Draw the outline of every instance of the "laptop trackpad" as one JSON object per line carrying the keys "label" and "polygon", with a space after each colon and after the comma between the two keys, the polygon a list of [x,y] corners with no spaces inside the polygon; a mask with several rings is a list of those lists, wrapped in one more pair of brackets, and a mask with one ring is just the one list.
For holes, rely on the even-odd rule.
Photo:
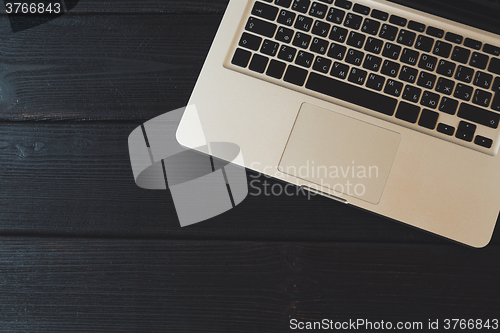
{"label": "laptop trackpad", "polygon": [[331,111],[305,103],[302,106],[279,165],[280,171],[318,185],[317,189],[324,191],[321,187],[374,204],[378,204],[381,197],[399,146],[401,134]]}

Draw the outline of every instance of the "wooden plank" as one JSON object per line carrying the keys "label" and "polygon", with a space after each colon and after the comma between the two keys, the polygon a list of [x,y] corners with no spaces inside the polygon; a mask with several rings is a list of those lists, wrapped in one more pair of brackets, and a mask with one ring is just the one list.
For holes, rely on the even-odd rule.
{"label": "wooden plank", "polygon": [[[171,14],[188,13],[211,14],[223,14],[230,0],[143,0],[139,1],[133,0],[114,0],[110,1],[90,0],[65,0],[66,4],[67,2],[76,3],[76,6],[70,5],[71,10],[65,15],[93,14],[91,15],[109,15],[122,14],[139,13],[144,15],[149,14]],[[6,12],[2,9],[0,15],[5,16]]]}
{"label": "wooden plank", "polygon": [[[250,184],[248,198],[235,209],[202,223],[184,228],[180,228],[170,192],[142,190],[136,186],[132,175],[128,151],[128,135],[141,123],[107,123],[91,122],[74,124],[48,123],[0,124],[0,230],[1,234],[68,235],[147,237],[190,239],[281,240],[367,242],[426,243],[450,243],[435,236],[334,201],[323,197],[308,197],[304,192],[288,191],[294,195],[278,194],[279,182],[253,173],[248,173]],[[492,244],[499,244],[499,233],[495,232]]]}
{"label": "wooden plank", "polygon": [[75,119],[79,120],[140,119],[145,120],[186,105],[216,32],[222,16],[218,14],[210,15],[180,14],[176,15],[66,15],[48,23],[14,35],[7,24],[0,25],[0,33],[3,37],[0,44],[0,121],[48,120]]}
{"label": "wooden plank", "polygon": [[289,332],[290,319],[313,321],[326,318],[336,321],[363,319],[388,322],[409,321],[428,323],[428,319],[461,318],[497,318],[500,311],[500,291],[498,287],[500,247],[494,246],[478,251],[452,245],[395,245],[322,243],[317,244],[295,243],[115,240],[22,238],[18,239],[1,239],[0,265],[0,325],[4,331],[52,332],[89,331],[138,332]]}

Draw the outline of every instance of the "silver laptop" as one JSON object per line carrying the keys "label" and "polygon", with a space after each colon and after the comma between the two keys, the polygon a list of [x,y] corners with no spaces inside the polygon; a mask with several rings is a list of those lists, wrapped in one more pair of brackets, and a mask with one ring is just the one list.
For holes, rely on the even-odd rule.
{"label": "silver laptop", "polygon": [[377,0],[231,0],[177,132],[177,139],[184,146],[195,149],[203,142],[232,142],[241,148],[244,167],[296,185],[308,190],[474,247],[486,246],[493,233],[500,209],[500,128],[500,37],[493,33],[387,1]]}

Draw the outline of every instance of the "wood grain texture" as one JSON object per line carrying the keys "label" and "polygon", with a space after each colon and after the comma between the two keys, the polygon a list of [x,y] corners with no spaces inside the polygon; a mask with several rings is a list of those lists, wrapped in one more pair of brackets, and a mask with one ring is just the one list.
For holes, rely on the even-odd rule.
{"label": "wood grain texture", "polygon": [[498,283],[500,248],[494,245],[481,252],[447,245],[424,245],[328,244],[245,242],[225,242],[58,239],[0,239],[0,286],[0,331],[59,332],[288,332],[289,319],[310,320],[328,319],[339,321],[361,318],[376,321],[423,321],[450,318],[496,318],[500,312],[500,296]]}
{"label": "wood grain texture", "polygon": [[426,233],[322,197],[257,195],[255,190],[278,182],[248,173],[255,182],[250,195],[238,208],[205,222],[180,229],[170,192],[141,190],[134,183],[128,155],[128,135],[144,121],[186,104],[227,4],[227,0],[116,0],[112,1],[83,0],[68,14],[41,26],[13,34],[5,14],[0,14],[0,219],[0,332],[287,332],[290,318],[302,320],[345,320],[363,318],[378,321],[422,320],[450,318],[493,318],[500,313],[499,267],[500,233],[496,232],[490,245],[483,250],[473,250]]}
{"label": "wood grain texture", "polygon": [[[227,2],[222,1],[150,1],[146,3],[134,1],[98,2],[81,1],[74,10],[63,16],[40,26],[17,33],[12,33],[7,18],[0,16],[0,33],[3,37],[0,43],[0,120],[72,120],[147,119],[186,105],[218,27]],[[126,10],[127,14],[120,12],[119,8]]]}
{"label": "wood grain texture", "polygon": [[[180,228],[170,192],[143,190],[135,185],[131,169],[128,150],[128,136],[139,124],[86,122],[77,124],[0,124],[0,234],[28,234],[149,237],[191,239],[289,240],[310,241],[346,241],[426,243],[449,243],[435,236],[334,201],[323,197],[307,197],[304,192],[290,191],[294,196],[272,195],[271,187],[281,184],[274,180],[249,172],[249,197],[235,209],[205,222],[190,227]],[[498,233],[495,233],[493,244],[499,244]]]}

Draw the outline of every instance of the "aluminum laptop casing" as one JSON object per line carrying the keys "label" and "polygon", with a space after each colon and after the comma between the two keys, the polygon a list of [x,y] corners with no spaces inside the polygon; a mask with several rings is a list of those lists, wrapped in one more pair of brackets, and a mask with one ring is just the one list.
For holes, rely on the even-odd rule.
{"label": "aluminum laptop casing", "polygon": [[[188,109],[195,110],[203,131],[204,138],[209,142],[229,142],[237,144],[241,149],[244,161],[244,167],[300,186],[318,188],[310,182],[281,172],[278,168],[301,106],[306,103],[344,115],[401,134],[401,141],[380,200],[375,204],[325,188],[320,189],[320,193],[361,208],[436,234],[473,247],[483,247],[490,241],[499,214],[500,202],[500,157],[498,153],[493,156],[464,147],[378,118],[351,108],[349,104],[339,100],[332,102],[317,94],[308,95],[239,72],[228,65],[231,55],[229,51],[234,49],[246,23],[243,17],[250,11],[255,0],[231,0],[228,6],[188,105]],[[497,35],[395,4],[379,0],[360,0],[356,2],[430,25],[480,39],[493,45],[500,45],[500,39]],[[195,149],[199,146],[199,129],[198,119],[186,113],[178,128],[177,139],[181,145]],[[330,154],[326,145],[316,147],[318,154]]]}

